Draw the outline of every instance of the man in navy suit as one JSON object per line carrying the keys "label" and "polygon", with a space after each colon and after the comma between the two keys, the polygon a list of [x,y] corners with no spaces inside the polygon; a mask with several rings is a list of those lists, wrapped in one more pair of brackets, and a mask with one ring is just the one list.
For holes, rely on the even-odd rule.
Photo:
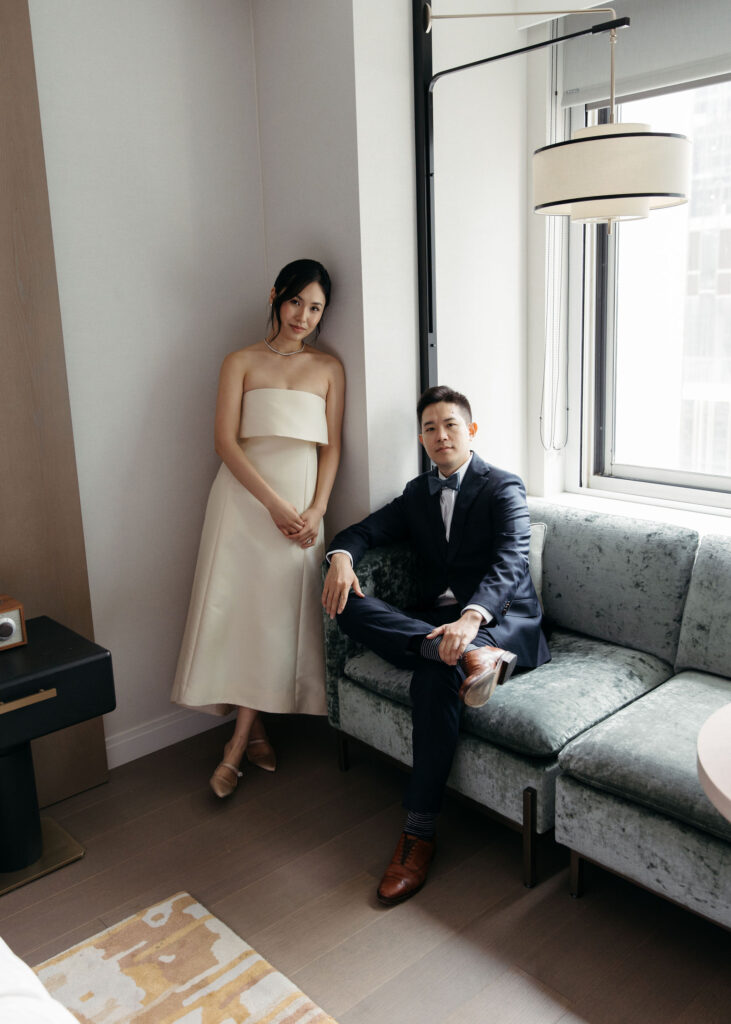
{"label": "man in navy suit", "polygon": [[[516,667],[525,671],[551,658],[541,626],[541,610],[528,569],[530,523],[521,478],[485,463],[470,447],[477,430],[467,398],[445,385],[427,389],[418,402],[419,439],[436,468],[410,481],[397,499],[340,533],[331,542],[322,605],[345,633],[397,666],[414,670],[411,683],[413,767],[404,801],[407,814],[404,830],[377,892],[380,901],[390,906],[410,897],[423,886],[433,854],[435,823],[457,743],[461,703],[478,708],[488,700],[497,685],[505,682]],[[362,593],[354,568],[369,547],[407,540],[415,550],[420,598],[418,609],[402,610]]]}

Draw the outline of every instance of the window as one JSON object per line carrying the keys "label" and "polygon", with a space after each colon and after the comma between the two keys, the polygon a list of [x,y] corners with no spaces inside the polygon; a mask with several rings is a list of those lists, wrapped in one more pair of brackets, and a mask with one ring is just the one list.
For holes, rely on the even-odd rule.
{"label": "window", "polygon": [[595,372],[585,391],[591,397],[584,414],[585,479],[591,486],[731,506],[731,80],[622,104],[621,121],[648,123],[655,130],[683,131],[693,142],[690,203],[658,212],[645,221],[621,223],[609,234],[605,226],[597,228],[585,265],[585,306],[594,313],[584,337]]}

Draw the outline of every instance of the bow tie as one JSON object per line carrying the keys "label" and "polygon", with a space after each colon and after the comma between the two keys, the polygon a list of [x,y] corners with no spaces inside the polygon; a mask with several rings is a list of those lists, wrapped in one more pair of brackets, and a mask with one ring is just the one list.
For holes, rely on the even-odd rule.
{"label": "bow tie", "polygon": [[456,472],[446,479],[440,478],[435,471],[427,477],[428,486],[430,495],[433,495],[445,488],[449,488],[458,491],[460,486],[459,473]]}

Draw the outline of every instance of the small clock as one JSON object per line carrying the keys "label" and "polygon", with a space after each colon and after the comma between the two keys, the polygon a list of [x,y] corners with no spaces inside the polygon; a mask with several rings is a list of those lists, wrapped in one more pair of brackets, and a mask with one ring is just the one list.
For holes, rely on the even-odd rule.
{"label": "small clock", "polygon": [[27,642],[24,614],[22,604],[8,595],[0,595],[0,651],[21,645]]}

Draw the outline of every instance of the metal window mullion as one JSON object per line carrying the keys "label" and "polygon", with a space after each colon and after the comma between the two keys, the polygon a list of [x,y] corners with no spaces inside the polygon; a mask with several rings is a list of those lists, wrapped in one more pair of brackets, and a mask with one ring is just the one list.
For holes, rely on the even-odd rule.
{"label": "metal window mullion", "polygon": [[[611,283],[610,266],[611,247],[607,224],[599,224],[595,226],[594,265],[594,384],[593,461],[592,470],[594,475],[605,475],[609,472],[613,447],[614,407],[614,339],[610,330]],[[597,122],[601,124],[609,122],[609,109],[605,108],[598,112]],[[612,317],[612,322],[616,322],[616,318]]]}
{"label": "metal window mullion", "polygon": [[617,419],[618,337],[618,252],[620,241],[621,225],[615,225],[614,230],[607,240],[606,267],[606,293],[605,384],[604,471],[606,475],[615,475],[617,447],[616,441]]}

